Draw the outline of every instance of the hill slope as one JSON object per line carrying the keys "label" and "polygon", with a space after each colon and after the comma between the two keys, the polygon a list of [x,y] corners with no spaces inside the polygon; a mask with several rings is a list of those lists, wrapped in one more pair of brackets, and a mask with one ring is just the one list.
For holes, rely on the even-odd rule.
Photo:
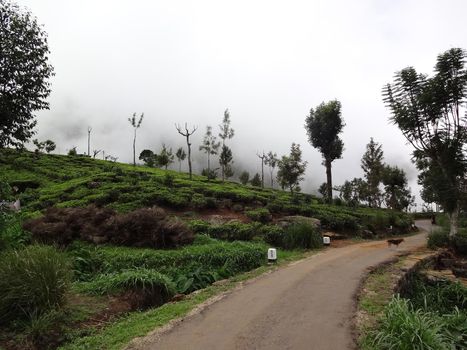
{"label": "hill slope", "polygon": [[406,214],[382,209],[356,208],[320,204],[318,199],[308,194],[300,194],[294,197],[284,191],[258,188],[227,181],[223,183],[219,180],[209,181],[204,177],[194,175],[191,181],[188,174],[165,170],[98,160],[80,156],[71,156],[36,154],[25,151],[8,150],[0,150],[0,178],[18,188],[23,208],[27,215],[36,216],[44,209],[51,206],[64,207],[73,207],[94,204],[101,206],[108,206],[122,212],[126,212],[139,208],[157,205],[177,214],[185,213],[195,217],[202,212],[217,213],[215,211],[243,213],[247,214],[254,219],[262,213],[270,213],[275,217],[287,215],[301,215],[320,219],[324,229],[353,233],[369,230],[382,233],[391,225],[400,233],[408,229],[411,221]]}

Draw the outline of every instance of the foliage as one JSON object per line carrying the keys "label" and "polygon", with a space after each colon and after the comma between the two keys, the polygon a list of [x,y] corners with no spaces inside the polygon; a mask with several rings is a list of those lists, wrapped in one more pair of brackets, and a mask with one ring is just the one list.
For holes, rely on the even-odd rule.
{"label": "foliage", "polygon": [[275,226],[267,226],[263,228],[265,242],[277,247],[281,247],[285,249],[314,249],[321,248],[323,244],[321,234],[318,229],[311,225],[304,222],[302,223],[297,223],[289,226],[285,229]]}
{"label": "foliage", "polygon": [[450,315],[446,315],[442,318],[434,314],[417,309],[415,311],[408,300],[396,297],[389,304],[386,309],[385,314],[381,321],[379,329],[371,333],[368,341],[372,347],[379,349],[398,349],[402,350],[417,349],[441,349],[462,348],[466,345],[464,337],[457,337],[452,333],[453,328],[464,327],[467,322],[467,318],[465,314],[461,315],[457,313]]}
{"label": "foliage", "polygon": [[382,145],[376,142],[371,138],[369,143],[366,146],[366,151],[362,157],[361,164],[366,181],[366,199],[370,207],[381,207],[381,193],[379,189],[379,186],[382,180],[383,172],[383,154]]}
{"label": "foliage", "polygon": [[[248,184],[250,175],[248,171],[244,171],[240,174],[239,178],[240,182],[244,185],[246,185]],[[259,179],[259,175],[258,173],[258,177]]]}
{"label": "foliage", "polygon": [[465,196],[465,177],[467,164],[466,160],[465,145],[467,138],[467,119],[464,115],[465,111],[464,106],[467,95],[467,72],[465,68],[466,52],[459,48],[452,48],[438,56],[434,76],[430,77],[419,73],[411,66],[396,73],[393,84],[387,84],[384,90],[384,99],[392,114],[391,121],[399,127],[405,137],[414,148],[413,154],[416,160],[417,167],[420,171],[419,182],[425,188],[424,195],[425,199],[439,203],[451,216],[452,223],[450,235],[455,235],[457,231],[457,217],[460,202]]}
{"label": "foliage", "polygon": [[78,290],[85,293],[100,295],[109,294],[117,294],[129,291],[137,291],[148,294],[157,301],[154,305],[159,305],[169,300],[175,294],[175,286],[171,280],[166,276],[152,269],[139,268],[135,269],[131,269],[113,273],[101,274],[89,282],[79,283]]}
{"label": "foliage", "polygon": [[144,149],[140,154],[139,156],[139,160],[142,160],[145,164],[146,166],[150,167],[154,167],[156,163],[156,159],[157,157],[154,153],[154,152],[148,149]]}
{"label": "foliage", "polygon": [[319,150],[323,158],[323,164],[326,168],[327,180],[327,185],[325,198],[330,202],[332,198],[332,182],[331,165],[334,160],[341,158],[344,146],[342,140],[338,137],[345,125],[341,115],[341,102],[334,100],[326,103],[322,102],[315,110],[311,109],[309,114],[306,119],[305,126],[309,141],[313,146]]}
{"label": "foliage", "polygon": [[19,216],[15,214],[6,212],[0,210],[0,251],[4,249],[17,249],[29,243],[31,239],[30,234],[22,229],[21,220]]}
{"label": "foliage", "polygon": [[429,233],[428,235],[428,239],[427,244],[428,248],[433,249],[441,247],[445,247],[449,245],[449,236],[448,232],[444,229],[440,228],[441,229],[436,229]]}
{"label": "foliage", "polygon": [[259,173],[255,173],[255,174],[251,180],[250,182],[252,186],[259,187],[261,187],[262,182]]}
{"label": "foliage", "polygon": [[441,281],[433,283],[428,283],[421,275],[415,274],[411,280],[410,286],[402,296],[410,300],[415,309],[422,309],[428,312],[435,312],[440,315],[444,315],[450,313],[456,308],[463,312],[467,312],[467,288],[458,282],[459,283],[454,283],[446,281]]}
{"label": "foliage", "polygon": [[111,243],[119,245],[131,245],[161,248],[174,247],[191,243],[194,239],[193,234],[181,220],[169,217],[162,209],[153,207],[140,209],[124,214],[118,214],[112,209],[89,206],[85,208],[49,208],[43,217],[30,220],[23,226],[31,232],[36,240],[46,243],[56,243],[62,245],[68,245],[74,240],[79,239],[96,243]]}
{"label": "foliage", "polygon": [[[222,278],[221,275],[216,272],[205,271],[202,267],[198,267],[193,271],[187,272],[189,273],[179,275],[175,281],[177,288],[178,293],[188,294],[196,290],[202,289]],[[225,271],[224,276],[226,277],[230,274]]]}
{"label": "foliage", "polygon": [[303,179],[307,163],[306,161],[302,161],[301,157],[302,155],[299,144],[292,143],[290,154],[289,156],[283,156],[278,165],[279,169],[277,175],[278,180],[280,184],[283,188],[288,187],[292,195],[296,192],[300,192],[299,184]]}
{"label": "foliage", "polygon": [[260,222],[264,224],[269,222],[273,219],[272,218],[271,214],[267,208],[257,208],[259,209],[249,210],[244,213],[247,217],[254,221]]}
{"label": "foliage", "polygon": [[255,223],[250,224],[246,224],[239,222],[230,222],[220,225],[214,225],[210,226],[207,233],[212,237],[215,238],[230,241],[240,240],[245,241],[251,241],[254,237],[258,235],[259,226]]}
{"label": "foliage", "polygon": [[185,159],[187,155],[183,147],[179,147],[176,152],[175,155],[179,163],[179,173],[181,170],[181,162]]}
{"label": "foliage", "polygon": [[268,165],[268,166],[270,170],[271,188],[274,188],[274,171],[278,164],[279,160],[277,157],[277,154],[272,152],[273,151],[269,151],[264,160],[264,164]]}
{"label": "foliage", "polygon": [[207,175],[209,180],[211,173],[210,175],[211,170],[210,163],[210,158],[212,155],[216,155],[220,146],[220,142],[217,142],[217,138],[212,133],[212,129],[211,125],[206,127],[206,132],[203,139],[202,143],[199,148],[200,151],[202,151],[207,154]]}
{"label": "foliage", "polygon": [[[221,149],[221,152],[219,156],[219,164],[221,165],[222,173],[222,177],[223,181],[226,178],[233,176],[233,172],[231,168],[231,163],[233,162],[233,158],[231,149],[227,146],[223,145]],[[231,176],[226,176],[229,175]]]}
{"label": "foliage", "polygon": [[172,164],[174,160],[174,156],[171,148],[167,148],[165,144],[163,144],[162,147],[161,151],[156,157],[156,164],[161,167],[167,168],[170,164]]}
{"label": "foliage", "polygon": [[410,190],[407,186],[408,183],[406,175],[404,171],[396,166],[396,167],[385,165],[382,172],[382,182],[385,187],[385,201],[387,206],[392,209],[399,210],[405,210],[414,202],[414,198],[411,194]]}
{"label": "foliage", "polygon": [[47,40],[47,35],[32,13],[7,0],[0,0],[0,45],[1,49],[0,66],[0,89],[2,93],[0,97],[0,148],[11,146],[19,147],[25,142],[29,140],[34,133],[33,129],[36,124],[34,112],[40,110],[48,109],[49,105],[46,100],[51,91],[48,79],[53,75],[53,68],[48,62],[49,50]]}
{"label": "foliage", "polygon": [[[230,125],[231,121],[230,120],[230,114],[227,108],[224,112],[224,117],[222,122],[219,126],[220,129],[219,138],[222,139],[222,145],[220,157],[219,162],[221,166],[221,172],[222,180],[229,177],[233,176],[233,172],[230,165],[232,161],[232,152],[230,148],[226,146],[225,141],[234,137],[234,129]],[[228,174],[231,176],[226,176]]]}
{"label": "foliage", "polygon": [[46,246],[30,246],[20,250],[11,250],[1,253],[0,258],[0,300],[0,323],[7,323],[13,320],[26,318],[31,315],[39,315],[65,303],[65,294],[69,287],[71,272],[68,261],[62,253],[57,252],[54,248]]}

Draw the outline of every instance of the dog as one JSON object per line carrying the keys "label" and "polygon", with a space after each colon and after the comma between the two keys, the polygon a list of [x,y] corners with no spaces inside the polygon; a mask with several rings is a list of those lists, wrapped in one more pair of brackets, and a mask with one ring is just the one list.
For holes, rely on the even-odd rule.
{"label": "dog", "polygon": [[388,239],[387,241],[389,248],[391,245],[395,245],[396,247],[404,241],[405,240],[401,238],[399,239]]}

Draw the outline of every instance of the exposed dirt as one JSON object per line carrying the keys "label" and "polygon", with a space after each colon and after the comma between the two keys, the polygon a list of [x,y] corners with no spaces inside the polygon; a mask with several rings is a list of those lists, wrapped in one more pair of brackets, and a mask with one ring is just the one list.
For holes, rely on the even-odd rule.
{"label": "exposed dirt", "polygon": [[352,325],[352,319],[355,312],[355,295],[361,279],[368,267],[376,265],[398,255],[426,244],[426,232],[409,237],[404,237],[405,241],[398,247],[388,247],[386,241],[354,244],[337,249],[330,249],[271,273],[246,284],[215,303],[209,303],[204,309],[178,322],[162,332],[157,330],[145,338],[137,339],[129,346],[133,349],[290,349],[351,349],[355,347]]}

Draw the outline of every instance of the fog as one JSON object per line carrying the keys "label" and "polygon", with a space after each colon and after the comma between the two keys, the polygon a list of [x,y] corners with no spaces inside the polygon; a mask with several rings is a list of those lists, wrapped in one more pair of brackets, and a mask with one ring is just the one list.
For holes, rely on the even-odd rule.
{"label": "fog", "polygon": [[127,119],[134,113],[144,112],[145,118],[138,132],[137,153],[146,148],[158,151],[163,143],[175,148],[185,145],[185,139],[175,131],[174,122],[199,126],[192,143],[197,172],[204,166],[205,155],[197,151],[207,124],[217,130],[225,109],[229,108],[235,136],[228,144],[233,148],[236,174],[245,169],[252,173],[260,171],[260,162],[255,153],[272,150],[279,155],[288,153],[292,141],[301,144],[304,159],[309,163],[302,189],[313,193],[326,177],[320,154],[309,145],[303,125],[309,110],[324,101],[338,99],[342,104],[342,114],[346,124],[342,136],[345,145],[344,158],[333,163],[334,184],[362,175],[360,160],[370,137],[383,144],[386,163],[400,166],[407,172],[413,192],[418,195],[417,172],[410,160],[411,150],[397,128],[389,122],[389,111],[382,102],[381,90],[384,84],[390,82],[395,72],[409,65],[422,72],[431,73],[438,54],[452,47],[467,47],[467,32],[465,25],[466,1],[425,1],[364,0],[356,1],[106,1],[17,0],[35,14],[49,35],[50,61],[55,68],[49,110],[38,113],[38,138],[56,140],[60,154],[75,146],[81,154],[87,150],[87,127],[92,126],[92,149],[101,149],[125,162],[132,160],[132,129]]}

